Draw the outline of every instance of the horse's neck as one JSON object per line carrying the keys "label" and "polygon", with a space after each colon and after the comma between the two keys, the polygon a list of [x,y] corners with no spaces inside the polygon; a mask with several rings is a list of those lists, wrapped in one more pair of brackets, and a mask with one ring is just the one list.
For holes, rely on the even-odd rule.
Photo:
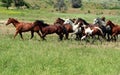
{"label": "horse's neck", "polygon": [[63,20],[62,19],[60,23],[62,24],[66,21]]}
{"label": "horse's neck", "polygon": [[110,26],[111,28],[115,27],[115,25],[111,22]]}
{"label": "horse's neck", "polygon": [[86,25],[90,25],[91,24],[85,21],[82,22]]}
{"label": "horse's neck", "polygon": [[72,21],[69,21],[69,23],[73,28],[74,24]]}
{"label": "horse's neck", "polygon": [[47,27],[51,25],[45,23],[44,26],[40,25],[40,31],[43,33],[46,28]]}
{"label": "horse's neck", "polygon": [[16,27],[20,22],[19,21],[16,21],[12,22],[12,24]]}
{"label": "horse's neck", "polygon": [[106,26],[106,23],[103,21],[102,20],[102,25],[105,26]]}
{"label": "horse's neck", "polygon": [[101,20],[100,19],[98,25],[101,26],[105,26],[105,22]]}

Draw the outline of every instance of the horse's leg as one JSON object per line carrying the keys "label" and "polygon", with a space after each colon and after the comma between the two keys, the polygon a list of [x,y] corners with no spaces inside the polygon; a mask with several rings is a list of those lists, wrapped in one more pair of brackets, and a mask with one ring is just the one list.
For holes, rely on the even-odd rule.
{"label": "horse's leg", "polygon": [[110,35],[111,34],[107,33],[107,41],[110,41]]}
{"label": "horse's leg", "polygon": [[79,37],[79,33],[77,33],[75,39],[75,40],[79,40],[80,36]]}
{"label": "horse's leg", "polygon": [[59,37],[60,40],[64,39],[63,38],[63,34],[60,32],[56,32],[56,33]]}
{"label": "horse's leg", "polygon": [[75,34],[76,33],[72,33],[71,35],[71,39],[73,39]]}
{"label": "horse's leg", "polygon": [[42,37],[39,31],[37,31],[37,33],[40,37],[41,39]]}
{"label": "horse's leg", "polygon": [[59,35],[59,39],[62,40],[63,38],[63,34],[60,33]]}
{"label": "horse's leg", "polygon": [[19,32],[20,35],[23,40],[22,32]]}
{"label": "horse's leg", "polygon": [[92,41],[92,45],[95,41],[95,36],[91,36],[93,40]]}
{"label": "horse's leg", "polygon": [[116,42],[116,36],[115,38],[116,34],[117,33],[113,33],[112,35],[112,39],[113,37]]}
{"label": "horse's leg", "polygon": [[31,38],[30,38],[31,40],[34,36],[34,31],[31,31]]}
{"label": "horse's leg", "polygon": [[69,33],[66,33],[65,35],[65,39],[68,39]]}
{"label": "horse's leg", "polygon": [[45,32],[41,37],[43,40],[47,40],[45,38],[46,34]]}
{"label": "horse's leg", "polygon": [[15,35],[14,36],[14,40],[15,38],[19,32],[20,31],[16,31]]}
{"label": "horse's leg", "polygon": [[63,27],[62,32],[64,37],[64,33],[65,35],[65,40],[69,38],[68,37],[69,34],[65,27]]}

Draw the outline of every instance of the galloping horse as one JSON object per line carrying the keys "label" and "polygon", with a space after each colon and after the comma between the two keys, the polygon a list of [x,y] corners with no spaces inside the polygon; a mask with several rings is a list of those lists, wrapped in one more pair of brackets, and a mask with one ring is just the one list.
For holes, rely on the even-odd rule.
{"label": "galloping horse", "polygon": [[105,37],[107,33],[107,40],[109,41],[110,40],[111,30],[110,26],[107,26],[106,28],[105,17],[99,18],[99,17],[95,19],[94,19],[93,23],[94,25],[98,25],[102,30],[104,34]]}
{"label": "galloping horse", "polygon": [[[81,40],[85,39],[86,38],[88,37],[86,36],[92,36],[94,38],[96,38],[94,36],[97,35],[102,37],[103,38],[104,38],[102,30],[97,26],[94,25],[86,22],[84,19],[80,18],[77,19],[79,20],[76,20],[75,24],[79,23],[80,27],[82,27],[82,32],[84,36],[82,36]],[[94,41],[95,39],[93,39],[93,43]],[[100,39],[99,38],[99,40],[100,40]]]}
{"label": "galloping horse", "polygon": [[53,23],[55,24],[59,24],[65,27],[66,29],[66,35],[65,33],[66,38],[64,39],[68,39],[69,33],[73,32],[72,26],[69,24],[62,24],[66,21],[60,18],[57,18],[55,22]]}
{"label": "galloping horse", "polygon": [[106,26],[110,26],[112,31],[112,35],[111,39],[114,39],[116,42],[116,37],[119,33],[120,35],[120,26],[119,25],[115,25],[115,24],[111,22],[113,21],[108,20],[106,24]]}
{"label": "galloping horse", "polygon": [[60,24],[51,25],[47,24],[40,20],[36,20],[33,25],[39,25],[41,33],[42,33],[42,36],[41,36],[43,40],[45,40],[45,36],[48,34],[57,33],[55,34],[59,35],[59,39],[62,40],[63,38],[63,34],[65,29],[64,26],[58,25]]}
{"label": "galloping horse", "polygon": [[36,31],[41,38],[41,34],[39,32],[40,28],[39,30],[39,26],[35,25],[32,24],[34,23],[28,23],[20,22],[17,20],[13,18],[9,18],[6,24],[7,25],[9,25],[11,23],[15,26],[16,30],[16,32],[14,36],[14,39],[18,33],[19,33],[22,39],[23,39],[22,32],[32,31],[31,32],[31,39],[32,39],[34,35],[34,31],[35,33]]}
{"label": "galloping horse", "polygon": [[74,35],[75,33],[77,38],[75,39],[81,38],[82,37],[81,32],[81,26],[80,28],[79,24],[74,25],[76,24],[73,23],[77,20],[74,21],[70,19],[66,19],[64,23],[64,24],[68,24],[72,26],[73,33],[71,34]]}

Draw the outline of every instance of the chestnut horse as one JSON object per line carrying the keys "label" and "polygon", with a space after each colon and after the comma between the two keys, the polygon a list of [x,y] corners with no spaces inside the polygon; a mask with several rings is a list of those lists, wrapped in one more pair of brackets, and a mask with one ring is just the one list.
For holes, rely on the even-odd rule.
{"label": "chestnut horse", "polygon": [[60,18],[57,18],[55,22],[53,23],[55,24],[59,24],[65,27],[66,28],[66,32],[65,37],[66,35],[65,39],[68,39],[69,35],[69,33],[72,33],[73,31],[73,29],[71,25],[69,24],[62,24],[66,21]]}
{"label": "chestnut horse", "polygon": [[119,33],[120,35],[120,26],[119,25],[115,25],[115,24],[111,22],[113,21],[108,20],[106,24],[106,26],[110,26],[110,27],[112,31],[112,33],[111,31],[112,35],[111,39],[114,39],[116,42],[116,35],[117,37]]}
{"label": "chestnut horse", "polygon": [[9,18],[6,24],[7,25],[11,24],[11,23],[15,26],[16,30],[16,32],[14,36],[14,39],[18,33],[19,33],[22,39],[23,39],[22,32],[32,31],[31,32],[31,39],[32,39],[34,35],[34,31],[35,33],[36,31],[41,38],[41,35],[39,31],[40,30],[39,26],[35,25],[37,26],[33,25],[33,23],[28,23],[20,22],[17,20],[13,18]]}
{"label": "chestnut horse", "polygon": [[42,36],[41,36],[43,40],[45,40],[45,36],[48,34],[57,33],[55,34],[59,35],[59,39],[62,40],[63,38],[63,34],[65,30],[64,26],[58,25],[60,24],[51,25],[47,24],[40,20],[36,20],[34,23],[34,25],[39,25],[41,33],[42,33]]}

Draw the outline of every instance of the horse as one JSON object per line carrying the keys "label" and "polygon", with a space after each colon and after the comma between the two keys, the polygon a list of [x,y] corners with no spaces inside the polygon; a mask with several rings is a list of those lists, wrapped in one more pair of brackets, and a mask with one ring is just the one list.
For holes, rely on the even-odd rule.
{"label": "horse", "polygon": [[68,39],[69,35],[69,33],[72,33],[73,31],[72,26],[69,24],[62,24],[66,21],[60,18],[57,18],[55,22],[53,23],[55,24],[59,24],[65,27],[66,31],[65,35],[65,39]]}
{"label": "horse", "polygon": [[34,32],[36,32],[41,38],[41,35],[39,31],[40,29],[38,25],[33,25],[33,23],[28,23],[20,22],[17,20],[13,18],[9,18],[6,24],[7,25],[11,24],[12,23],[16,29],[16,31],[14,37],[14,39],[17,35],[19,33],[21,37],[21,39],[23,39],[22,32],[32,31],[31,32],[31,40],[34,36]]}
{"label": "horse", "polygon": [[99,17],[95,19],[94,19],[93,23],[94,25],[98,25],[102,30],[104,34],[105,37],[107,33],[107,40],[109,41],[110,40],[111,30],[110,26],[107,26],[106,28],[105,17],[99,18]]}
{"label": "horse", "polygon": [[[92,36],[92,38],[95,38],[95,35],[102,36],[100,37],[104,38],[103,33],[103,31],[96,25],[91,24],[84,20],[85,19],[79,18],[78,18],[75,23],[75,24],[79,23],[80,27],[83,27],[81,28],[82,30],[83,35],[81,39],[81,40],[86,39],[88,36]],[[102,42],[99,37],[98,39]],[[96,39],[93,39],[93,43],[94,41]]]}
{"label": "horse", "polygon": [[119,33],[120,35],[120,26],[119,25],[115,25],[112,21],[108,20],[106,24],[106,26],[110,26],[112,31],[112,33],[111,31],[112,35],[111,39],[114,39],[116,42],[116,35],[117,37]]}
{"label": "horse", "polygon": [[81,38],[82,34],[81,36],[81,26],[80,28],[79,24],[74,25],[76,24],[73,23],[77,20],[66,19],[64,23],[64,24],[68,24],[72,26],[72,28],[73,32],[71,36],[74,36],[72,35],[76,34],[76,39],[77,39]]}
{"label": "horse", "polygon": [[65,29],[64,26],[58,25],[60,24],[51,25],[47,24],[40,20],[36,20],[33,24],[34,25],[39,25],[41,33],[42,33],[42,36],[41,36],[44,41],[47,34],[51,34],[56,33],[59,37],[60,41],[61,40],[63,39],[63,34]]}

